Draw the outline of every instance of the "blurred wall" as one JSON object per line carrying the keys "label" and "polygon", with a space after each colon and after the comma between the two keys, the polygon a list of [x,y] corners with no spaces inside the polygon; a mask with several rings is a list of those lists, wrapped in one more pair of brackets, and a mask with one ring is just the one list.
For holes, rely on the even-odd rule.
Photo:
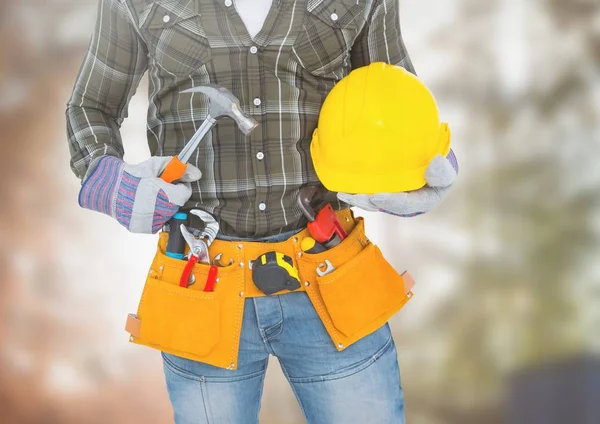
{"label": "blurred wall", "polygon": [[[460,178],[447,200],[430,215],[407,220],[365,212],[368,233],[399,271],[408,268],[417,280],[416,296],[392,321],[400,359],[408,420],[410,424],[509,423],[511,393],[521,393],[522,379],[546,364],[559,364],[595,356],[600,349],[600,269],[597,265],[600,223],[598,208],[600,131],[600,4],[595,0],[422,0],[401,2],[405,41],[419,74],[438,97],[442,117],[452,125],[454,147],[461,165]],[[135,311],[156,238],[129,234],[109,218],[79,209],[76,199],[80,182],[70,173],[63,112],[93,28],[96,0],[0,0],[0,239],[0,269],[5,272],[0,284],[0,415],[2,423],[163,423],[172,421],[158,352],[128,344],[123,326],[126,313]],[[269,369],[260,423],[293,424],[304,422],[291,392],[274,359]],[[149,155],[145,142],[146,80],[130,105],[130,117],[122,128],[127,160],[137,163]],[[546,407],[548,402],[531,396],[530,409]]]}

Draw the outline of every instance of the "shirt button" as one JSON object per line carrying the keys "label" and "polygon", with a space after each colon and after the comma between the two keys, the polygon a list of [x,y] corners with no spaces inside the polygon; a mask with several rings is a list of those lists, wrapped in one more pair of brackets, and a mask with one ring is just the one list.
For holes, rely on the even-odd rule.
{"label": "shirt button", "polygon": [[250,49],[250,51],[252,54],[256,54],[258,50],[256,46],[252,46]]}
{"label": "shirt button", "polygon": [[255,98],[253,102],[255,106],[260,106],[261,104],[261,100],[259,98]]}
{"label": "shirt button", "polygon": [[266,204],[264,203],[260,203],[259,205],[259,209],[262,211],[266,210]]}
{"label": "shirt button", "polygon": [[232,6],[232,0],[225,0],[224,4],[225,4],[226,7],[228,7]]}
{"label": "shirt button", "polygon": [[168,23],[171,19],[169,15],[167,14],[166,13],[163,17],[163,21],[164,23]]}
{"label": "shirt button", "polygon": [[262,152],[258,152],[256,155],[257,159],[259,160],[263,160],[264,156],[264,153]]}
{"label": "shirt button", "polygon": [[333,21],[337,21],[338,19],[338,15],[336,13],[332,13],[331,16],[330,16]]}

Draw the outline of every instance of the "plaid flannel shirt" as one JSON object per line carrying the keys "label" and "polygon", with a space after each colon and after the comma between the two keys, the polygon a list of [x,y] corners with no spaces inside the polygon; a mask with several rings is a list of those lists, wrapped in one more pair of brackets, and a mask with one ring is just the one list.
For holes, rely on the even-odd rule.
{"label": "plaid flannel shirt", "polygon": [[[152,155],[177,155],[208,114],[208,99],[200,94],[180,94],[181,90],[207,83],[217,84],[228,88],[240,101],[242,110],[259,121],[258,129],[244,137],[231,119],[222,119],[205,139],[189,161],[203,172],[201,180],[193,184],[193,196],[185,207],[202,209],[216,216],[223,233],[246,237],[266,236],[300,228],[307,223],[296,204],[296,196],[301,185],[320,185],[312,164],[309,147],[323,101],[334,85],[354,68],[378,61],[396,64],[414,72],[401,37],[397,0],[274,0],[262,30],[252,39],[230,0],[100,0],[95,29],[67,108],[67,123],[72,169],[82,179],[93,158],[104,155],[124,156],[119,128],[127,113],[128,104],[145,72],[149,75],[149,108],[147,117],[147,137]],[[342,207],[332,193],[330,200],[336,208]]]}

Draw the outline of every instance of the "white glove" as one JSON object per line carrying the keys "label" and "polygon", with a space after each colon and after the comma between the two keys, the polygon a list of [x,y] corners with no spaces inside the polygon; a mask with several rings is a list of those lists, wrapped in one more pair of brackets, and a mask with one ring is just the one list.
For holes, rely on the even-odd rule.
{"label": "white glove", "polygon": [[456,179],[458,172],[458,163],[452,149],[446,158],[438,154],[430,163],[425,174],[427,185],[420,189],[408,192],[390,193],[383,193],[370,195],[366,194],[358,194],[338,193],[338,197],[341,201],[368,211],[379,211],[397,216],[410,217],[425,213],[431,210],[441,202]]}

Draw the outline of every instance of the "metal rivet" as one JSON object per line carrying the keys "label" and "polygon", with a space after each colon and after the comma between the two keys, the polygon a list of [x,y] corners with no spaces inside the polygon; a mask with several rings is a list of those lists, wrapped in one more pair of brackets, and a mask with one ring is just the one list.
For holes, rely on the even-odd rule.
{"label": "metal rivet", "polygon": [[162,264],[159,268],[160,271],[163,271],[164,267]]}
{"label": "metal rivet", "polygon": [[407,298],[409,298],[409,299],[413,297],[413,293],[412,292],[408,292],[410,293],[407,293]]}
{"label": "metal rivet", "polygon": [[240,267],[244,267],[244,262],[240,262],[239,265]]}
{"label": "metal rivet", "polygon": [[324,268],[325,266],[325,264],[323,263],[321,263],[317,266],[320,268]]}
{"label": "metal rivet", "polygon": [[303,252],[298,252],[298,257],[302,257],[303,256]]}
{"label": "metal rivet", "polygon": [[298,242],[298,238],[296,237],[294,237],[293,240],[294,243],[297,243]]}
{"label": "metal rivet", "polygon": [[350,218],[349,217],[345,217],[345,221],[348,222],[350,222]]}
{"label": "metal rivet", "polygon": [[205,381],[205,377],[204,376],[200,376],[200,381],[203,382]]}
{"label": "metal rivet", "polygon": [[243,291],[239,293],[240,298],[241,297],[244,297],[244,292]]}
{"label": "metal rivet", "polygon": [[228,369],[233,370],[235,367],[235,363],[232,362],[229,367]]}
{"label": "metal rivet", "polygon": [[237,248],[238,246],[238,249],[243,249],[243,245],[242,244],[238,244]]}
{"label": "metal rivet", "polygon": [[343,349],[344,347],[345,346],[341,343],[338,343],[338,348]]}
{"label": "metal rivet", "polygon": [[310,286],[310,282],[306,281],[305,280],[304,284],[306,287]]}
{"label": "metal rivet", "polygon": [[331,19],[334,21],[337,21],[338,19],[338,15],[336,13],[332,13],[331,15]]}
{"label": "metal rivet", "polygon": [[129,340],[130,342],[134,342],[135,338],[132,336],[130,336]]}
{"label": "metal rivet", "polygon": [[163,21],[164,23],[168,23],[170,20],[171,19],[169,15],[167,14],[166,13],[163,17]]}
{"label": "metal rivet", "polygon": [[217,284],[220,280],[220,278],[217,278],[215,281]]}
{"label": "metal rivet", "polygon": [[153,272],[152,268],[151,271],[150,269],[148,273],[150,276]]}

